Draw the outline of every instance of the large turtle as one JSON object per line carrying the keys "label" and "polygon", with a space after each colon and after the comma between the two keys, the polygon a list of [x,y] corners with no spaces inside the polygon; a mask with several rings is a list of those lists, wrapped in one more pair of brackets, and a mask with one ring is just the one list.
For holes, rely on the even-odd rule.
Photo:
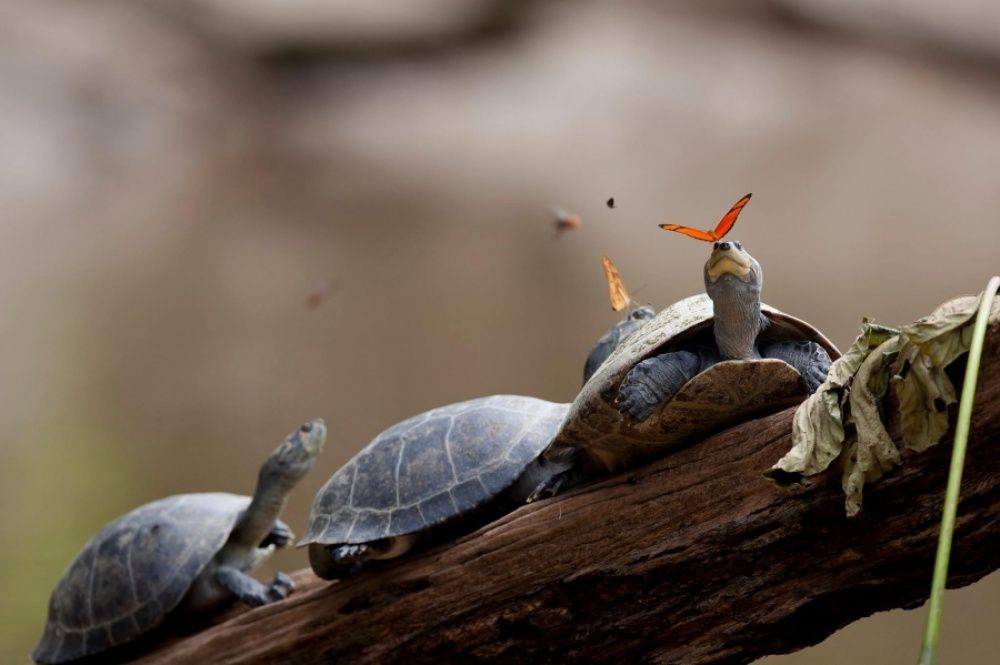
{"label": "large turtle", "polygon": [[261,468],[253,498],[225,493],[202,493],[171,496],[140,507],[106,525],[90,540],[61,577],[51,596],[45,632],[31,656],[37,663],[61,663],[97,654],[130,641],[158,626],[169,614],[206,612],[233,597],[253,607],[286,597],[293,587],[290,579],[280,572],[268,586],[247,575],[251,570],[294,537],[289,527],[277,519],[292,488],[312,467],[325,441],[326,428],[321,418],[302,425],[278,446]]}
{"label": "large turtle", "polygon": [[545,461],[539,457],[562,423],[570,405],[513,395],[495,395],[441,407],[410,418],[382,432],[331,477],[314,498],[306,535],[297,545],[308,545],[310,564],[318,576],[332,580],[346,575],[361,562],[399,557],[419,542],[431,543],[458,529],[470,530],[524,503],[529,494],[552,475],[567,469],[568,465]]}
{"label": "large turtle", "polygon": [[838,349],[812,325],[760,302],[763,274],[759,263],[737,242],[716,242],[704,269],[705,294],[694,295],[669,306],[620,343],[587,382],[570,407],[564,423],[545,452],[546,459],[562,463],[573,462],[572,468],[546,479],[530,500],[554,493],[559,489],[664,453],[667,448],[745,420],[785,408],[801,401],[823,383],[832,359],[840,356]]}

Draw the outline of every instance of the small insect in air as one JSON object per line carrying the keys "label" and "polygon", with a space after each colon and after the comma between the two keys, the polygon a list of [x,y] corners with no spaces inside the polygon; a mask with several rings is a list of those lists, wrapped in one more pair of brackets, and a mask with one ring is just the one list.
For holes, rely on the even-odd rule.
{"label": "small insect in air", "polygon": [[608,256],[603,256],[602,261],[609,292],[609,299],[612,309],[617,312],[620,311],[633,304],[632,300],[616,267],[612,261]]}
{"label": "small insect in air", "polygon": [[309,291],[306,296],[305,303],[307,310],[314,310],[319,307],[330,293],[333,285],[331,281],[327,280]]}
{"label": "small insect in air", "polygon": [[660,224],[660,228],[670,231],[675,231],[696,239],[708,242],[720,241],[733,227],[740,213],[750,200],[752,194],[747,194],[734,204],[731,208],[722,218],[713,230],[702,230],[675,224]]}
{"label": "small insect in air", "polygon": [[615,209],[616,207],[615,198],[613,197],[609,197],[606,202],[606,206],[610,209]]}
{"label": "small insect in air", "polygon": [[557,237],[567,230],[575,230],[581,225],[582,220],[579,214],[568,212],[560,208],[553,208],[552,213],[554,217],[555,235]]}

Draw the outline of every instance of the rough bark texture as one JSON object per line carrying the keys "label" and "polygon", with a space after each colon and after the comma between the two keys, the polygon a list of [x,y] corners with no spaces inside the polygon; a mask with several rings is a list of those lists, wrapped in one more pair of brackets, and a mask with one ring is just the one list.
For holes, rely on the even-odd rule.
{"label": "rough bark texture", "polygon": [[[193,636],[164,643],[140,660],[144,663],[318,663],[561,662],[745,663],[763,655],[789,652],[818,642],[838,628],[876,611],[920,605],[927,597],[950,449],[948,443],[906,458],[902,467],[865,489],[864,511],[856,519],[845,518],[839,472],[831,469],[805,490],[780,491],[761,476],[790,446],[791,409],[732,429],[634,471],[520,510],[457,542],[338,583],[326,584],[304,570],[296,574],[300,590],[289,600],[236,615]],[[952,561],[951,587],[971,583],[1000,566],[1000,457],[991,446],[1000,433],[1000,333],[993,331],[988,342],[974,417]]]}

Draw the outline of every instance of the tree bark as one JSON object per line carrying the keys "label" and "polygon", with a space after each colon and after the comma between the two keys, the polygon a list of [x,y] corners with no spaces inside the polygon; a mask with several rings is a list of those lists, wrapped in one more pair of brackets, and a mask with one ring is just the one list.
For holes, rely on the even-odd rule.
{"label": "tree bark", "polygon": [[[856,518],[845,517],[839,470],[831,469],[806,488],[786,492],[765,480],[762,474],[790,448],[791,409],[725,431],[645,466],[538,504],[526,506],[460,540],[337,583],[327,583],[302,570],[294,575],[299,588],[289,600],[235,615],[191,637],[163,642],[139,660],[143,663],[303,663],[578,662],[745,663],[765,655],[789,652],[817,643],[843,625],[877,611],[918,606],[927,598],[950,452],[950,439],[924,453],[906,456],[902,466],[865,488],[864,511]],[[990,331],[976,404],[951,566],[950,587],[969,584],[1000,566],[1000,458],[991,447],[1000,432],[1000,331]],[[898,425],[889,427],[898,443]],[[913,635],[915,655],[920,636]]]}

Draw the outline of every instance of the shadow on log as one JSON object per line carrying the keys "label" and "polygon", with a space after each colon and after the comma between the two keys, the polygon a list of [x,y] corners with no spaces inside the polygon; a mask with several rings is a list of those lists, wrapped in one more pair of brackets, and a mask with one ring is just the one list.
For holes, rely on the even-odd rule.
{"label": "shadow on log", "polygon": [[[809,488],[782,492],[761,475],[791,446],[791,409],[731,429],[641,468],[519,510],[461,540],[332,585],[303,570],[296,574],[299,591],[286,601],[238,614],[193,636],[164,643],[140,659],[145,664],[189,663],[582,662],[742,663],[815,644],[843,625],[882,609],[917,607],[927,598],[951,447],[950,438],[924,453],[907,457],[901,467],[865,489],[865,508],[859,517],[847,519],[837,470],[819,476]],[[965,586],[1000,566],[1000,458],[990,447],[1000,431],[1000,331],[994,329],[988,338],[976,404],[953,553],[950,586]],[[889,427],[898,443],[898,424]],[[915,656],[920,636],[913,635]]]}

